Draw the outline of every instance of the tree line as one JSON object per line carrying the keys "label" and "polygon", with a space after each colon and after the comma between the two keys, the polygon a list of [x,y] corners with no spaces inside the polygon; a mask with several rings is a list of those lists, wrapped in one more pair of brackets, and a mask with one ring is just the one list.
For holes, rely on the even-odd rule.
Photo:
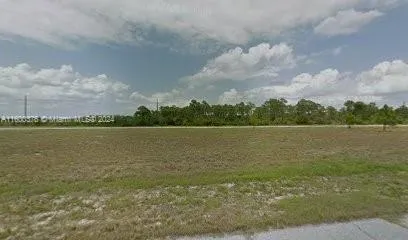
{"label": "tree line", "polygon": [[167,106],[162,106],[157,110],[153,111],[144,106],[140,106],[133,116],[117,116],[114,123],[123,126],[234,126],[241,126],[292,125],[321,125],[342,124],[351,126],[356,125],[378,124],[385,125],[408,124],[408,108],[405,104],[397,108],[386,105],[380,107],[373,103],[366,104],[360,101],[355,102],[350,100],[345,102],[343,107],[339,109],[331,106],[326,107],[310,100],[303,99],[294,105],[288,104],[286,99],[269,99],[260,106],[256,106],[251,103],[241,103],[233,105],[226,104],[224,105],[211,105],[204,101],[200,102],[193,99],[187,107]]}
{"label": "tree line", "polygon": [[[114,121],[109,123],[88,123],[86,124],[77,122],[67,123],[54,123],[50,124],[42,123],[37,123],[33,125],[60,125],[79,126],[83,125],[100,126],[183,126],[253,126],[280,125],[327,125],[338,124],[351,126],[355,125],[380,124],[385,127],[390,125],[403,124],[408,124],[408,108],[405,104],[396,108],[386,105],[377,107],[376,103],[366,103],[359,101],[355,102],[350,100],[345,102],[342,108],[338,109],[331,106],[326,107],[310,100],[303,99],[299,101],[295,105],[288,104],[287,100],[282,99],[270,99],[258,106],[252,103],[226,104],[222,105],[218,104],[211,105],[204,101],[200,102],[196,100],[192,100],[189,105],[184,107],[170,106],[162,106],[156,110],[152,110],[144,106],[139,106],[136,111],[132,116],[119,115],[114,116]],[[17,125],[12,123],[2,123],[2,125]]]}

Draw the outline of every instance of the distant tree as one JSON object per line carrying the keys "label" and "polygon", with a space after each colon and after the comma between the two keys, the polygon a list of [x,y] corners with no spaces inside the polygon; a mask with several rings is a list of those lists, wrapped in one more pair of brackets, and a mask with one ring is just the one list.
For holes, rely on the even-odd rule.
{"label": "distant tree", "polygon": [[405,104],[395,110],[395,112],[397,116],[399,122],[402,123],[408,123],[408,108]]}
{"label": "distant tree", "polygon": [[114,116],[114,124],[117,126],[124,127],[128,127],[137,125],[134,117],[130,116],[125,116],[118,115]]}
{"label": "distant tree", "polygon": [[268,120],[269,124],[280,124],[284,123],[284,120],[286,109],[287,100],[283,98],[279,99],[271,99],[267,101],[261,106],[263,109],[264,114]]}
{"label": "distant tree", "polygon": [[350,112],[348,113],[347,113],[345,121],[349,129],[350,128],[352,128],[350,127],[356,123],[356,121],[355,116]]}
{"label": "distant tree", "polygon": [[374,118],[378,111],[379,110],[376,104],[376,103],[371,102],[371,103],[367,105],[363,116],[363,120],[367,121],[367,123],[372,123],[374,122]]}
{"label": "distant tree", "polygon": [[348,112],[354,112],[354,101],[348,100],[344,103],[345,111]]}
{"label": "distant tree", "polygon": [[397,117],[394,110],[390,107],[388,105],[384,105],[383,108],[380,109],[377,115],[377,122],[382,124],[383,126],[383,131],[386,131],[387,124],[392,126],[397,124]]}
{"label": "distant tree", "polygon": [[134,115],[136,124],[140,126],[149,126],[153,125],[153,117],[152,113],[148,108],[144,106],[140,106]]}
{"label": "distant tree", "polygon": [[355,107],[355,102],[350,100],[349,100],[344,103],[344,107],[342,111],[345,119],[345,123],[347,124],[348,128],[351,128],[351,126],[356,124],[357,122],[355,112],[356,114]]}
{"label": "distant tree", "polygon": [[[204,126],[245,125],[266,125],[273,124],[277,125],[288,124],[347,124],[349,128],[356,124],[382,124],[384,129],[391,125],[404,123],[408,125],[408,108],[405,104],[395,109],[395,110],[387,105],[379,109],[374,102],[367,104],[360,101],[355,102],[350,100],[346,101],[343,107],[339,110],[331,106],[325,107],[315,102],[305,99],[301,99],[296,105],[288,104],[287,99],[279,98],[266,100],[262,105],[258,106],[252,103],[225,104],[223,105],[219,104],[211,105],[205,101],[200,102],[196,100],[192,100],[189,105],[184,107],[172,106],[162,106],[157,110],[151,110],[145,106],[140,106],[133,116],[123,116],[119,115],[115,116],[113,123],[99,123],[91,125],[88,123],[74,122],[70,123],[63,123],[63,125],[76,126],[84,125],[91,126],[152,126],[156,125],[165,126]],[[20,125],[24,123],[8,122],[4,121],[1,125]],[[58,123],[38,123],[38,125],[62,125]]]}
{"label": "distant tree", "polygon": [[325,108],[321,105],[309,100],[301,99],[297,104],[295,110],[296,108],[296,123],[299,124],[324,124],[325,122]]}
{"label": "distant tree", "polygon": [[337,123],[338,123],[339,119],[339,113],[336,108],[332,107],[333,106],[328,106],[326,109],[326,122],[330,124]]}

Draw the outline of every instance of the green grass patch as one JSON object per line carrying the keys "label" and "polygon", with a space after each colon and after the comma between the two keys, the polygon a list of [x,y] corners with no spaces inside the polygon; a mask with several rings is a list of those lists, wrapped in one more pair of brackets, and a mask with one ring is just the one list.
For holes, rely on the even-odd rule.
{"label": "green grass patch", "polygon": [[282,179],[288,179],[324,176],[347,176],[359,174],[370,174],[389,173],[408,172],[408,165],[400,163],[384,163],[372,162],[364,160],[326,160],[309,163],[301,164],[292,164],[265,169],[245,169],[237,171],[230,171],[206,173],[190,176],[181,176],[175,175],[159,176],[155,179],[149,178],[144,179],[132,178],[105,179],[106,186],[125,188],[149,188],[159,186],[179,186],[199,185],[218,184],[235,182],[266,181],[270,181]]}
{"label": "green grass patch", "polygon": [[[237,171],[225,171],[221,172],[205,173],[194,175],[160,175],[155,178],[149,177],[145,178],[137,177],[115,178],[109,178],[101,180],[81,181],[70,182],[68,181],[59,181],[33,184],[29,183],[23,183],[3,184],[0,188],[0,196],[9,195],[36,195],[46,193],[54,195],[61,195],[72,192],[89,191],[95,191],[101,189],[142,189],[169,186],[179,186],[202,185],[258,181],[270,181],[284,179],[296,179],[309,178],[321,176],[348,176],[360,174],[370,174],[391,173],[408,172],[408,165],[403,163],[381,163],[364,160],[323,160],[314,162],[301,164],[292,164],[266,169],[245,169]],[[391,193],[394,190],[390,189]]]}
{"label": "green grass patch", "polygon": [[279,202],[279,207],[284,213],[279,221],[282,226],[294,226],[306,224],[318,224],[324,222],[340,222],[364,218],[372,218],[388,216],[399,216],[403,213],[408,211],[408,203],[394,198],[386,198],[371,188],[363,191],[343,194],[335,194],[331,193],[313,197],[288,199]]}

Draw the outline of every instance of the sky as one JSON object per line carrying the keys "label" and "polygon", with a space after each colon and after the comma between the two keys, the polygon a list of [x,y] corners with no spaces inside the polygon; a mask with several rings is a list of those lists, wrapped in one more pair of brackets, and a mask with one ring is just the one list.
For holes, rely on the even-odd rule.
{"label": "sky", "polygon": [[133,114],[139,106],[144,105],[154,109],[158,100],[161,107],[167,105],[186,106],[192,99],[205,100],[211,104],[233,104],[241,102],[251,102],[258,105],[271,98],[285,98],[292,104],[303,98],[315,101],[326,106],[331,105],[339,108],[347,100],[370,102],[399,106],[408,100],[408,32],[405,25],[408,21],[408,0],[222,0],[63,0],[0,0],[0,115],[20,115],[24,113],[24,95],[28,96],[28,114],[37,116],[41,115],[64,116],[91,114]]}

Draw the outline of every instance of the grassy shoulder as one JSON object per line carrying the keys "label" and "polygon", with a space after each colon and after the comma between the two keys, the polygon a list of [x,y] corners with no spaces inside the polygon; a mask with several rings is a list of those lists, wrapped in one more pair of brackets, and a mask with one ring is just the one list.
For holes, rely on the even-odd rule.
{"label": "grassy shoulder", "polygon": [[326,176],[349,176],[359,174],[396,174],[400,172],[408,172],[408,164],[402,163],[384,163],[372,162],[365,160],[335,159],[337,160],[324,160],[299,164],[294,163],[268,168],[259,169],[249,168],[232,171],[222,171],[210,172],[192,175],[184,174],[179,175],[175,174],[158,174],[157,176],[143,177],[107,178],[98,180],[86,181],[59,181],[34,183],[28,182],[9,183],[0,185],[0,195],[24,195],[41,194],[45,193],[57,195],[78,191],[95,191],[101,189],[142,189],[158,187],[179,186],[202,185],[258,181],[272,181],[282,179],[297,179]]}
{"label": "grassy shoulder", "polygon": [[272,227],[277,228],[307,224],[338,221],[372,217],[396,217],[408,211],[408,165],[400,163],[379,163],[361,160],[324,160],[303,164],[284,165],[268,169],[249,169],[220,173],[209,173],[192,176],[177,176],[171,175],[148,179],[126,178],[114,178],[83,182],[56,182],[28,184],[18,183],[1,186],[0,198],[1,206],[0,237],[14,236],[27,237],[34,233],[43,234],[36,237],[52,237],[65,236],[74,239],[110,239],[119,236],[124,239],[135,239],[159,238],[222,232],[259,230]]}

